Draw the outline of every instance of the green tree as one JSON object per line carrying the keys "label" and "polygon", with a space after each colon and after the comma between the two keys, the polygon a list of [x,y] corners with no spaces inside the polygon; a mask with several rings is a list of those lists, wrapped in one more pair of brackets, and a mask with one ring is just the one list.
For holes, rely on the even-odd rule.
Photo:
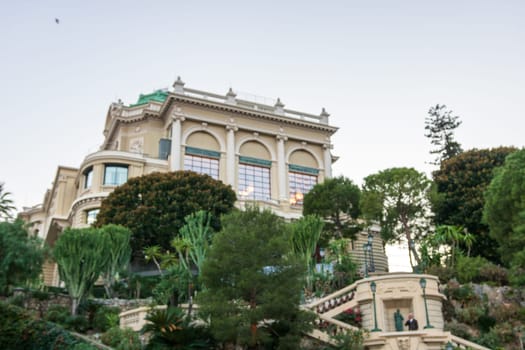
{"label": "green tree", "polygon": [[[476,244],[471,245],[471,255],[484,257],[493,262],[499,262],[498,243],[490,236],[487,225],[481,221],[485,201],[483,194],[493,177],[493,170],[504,163],[506,157],[517,149],[508,147],[500,147],[500,148],[476,150],[469,150],[442,162],[439,169],[432,174],[437,193],[433,198],[432,204],[434,215],[434,224],[439,225],[448,225],[463,226],[475,238]],[[467,242],[462,242],[459,246],[463,249],[468,250]]]}
{"label": "green tree", "polygon": [[[390,168],[368,176],[364,180],[361,205],[365,218],[369,220],[377,220],[381,227],[381,234],[384,241],[389,242],[405,240],[409,242],[419,239],[428,229],[428,221],[431,192],[431,182],[425,175],[412,168]],[[411,265],[414,266],[413,257],[417,266],[421,263],[420,258],[414,246],[409,248]]]}
{"label": "green tree", "polygon": [[484,219],[488,225],[490,230],[490,236],[498,242],[499,244],[502,261],[508,265],[512,262],[513,257],[518,253],[525,250],[525,238],[523,226],[525,225],[525,148],[509,155],[506,159],[504,165],[500,168],[495,170],[495,174],[485,194]]}
{"label": "green tree", "polygon": [[350,179],[341,176],[335,178],[327,179],[322,183],[316,185],[304,196],[303,215],[316,214],[325,220],[325,231],[327,235],[323,238],[326,242],[331,238],[350,238],[355,239],[355,234],[362,228],[357,224],[357,219],[360,214],[360,208],[359,206],[361,193],[359,187],[353,183]]}
{"label": "green tree", "polygon": [[104,269],[107,261],[106,254],[108,250],[107,243],[102,234],[100,229],[93,228],[73,229],[67,227],[57,240],[53,249],[54,258],[58,265],[59,274],[62,281],[64,281],[69,294],[72,299],[72,305],[71,309],[72,315],[76,315],[78,305],[87,294]]}
{"label": "green tree", "polygon": [[202,269],[202,281],[206,289],[198,297],[201,317],[210,320],[211,329],[216,339],[224,343],[236,344],[253,349],[262,349],[267,344],[269,348],[282,349],[297,349],[303,332],[311,329],[311,315],[301,310],[299,306],[304,274],[304,265],[291,254],[289,229],[281,218],[267,210],[261,212],[256,208],[247,208],[246,211],[237,211],[223,217],[222,230],[214,236],[212,245]]}
{"label": "green tree", "polygon": [[126,270],[130,261],[131,251],[130,240],[131,234],[130,230],[122,226],[114,225],[106,225],[101,228],[101,233],[104,240],[104,245],[107,249],[104,255],[107,259],[102,274],[104,285],[108,298],[114,298],[114,294],[113,287],[115,283],[118,272]]}
{"label": "green tree", "polygon": [[232,210],[236,197],[230,186],[224,185],[221,181],[215,180],[207,175],[203,175],[188,171],[179,171],[166,173],[155,173],[129,179],[125,184],[116,188],[103,202],[97,218],[96,226],[102,226],[109,223],[125,226],[132,231],[131,245],[134,259],[142,259],[144,248],[157,245],[166,250],[170,249],[170,241],[177,235],[180,228],[185,225],[184,218],[188,215],[201,210],[207,210],[211,215],[211,227],[215,230],[220,229],[220,215]]}
{"label": "green tree", "polygon": [[13,201],[8,197],[12,194],[11,193],[4,190],[4,183],[0,183],[0,220],[3,216],[3,218],[8,219],[12,217],[11,212],[12,211],[16,208],[12,205]]}
{"label": "green tree", "polygon": [[312,287],[312,281],[315,270],[316,263],[315,256],[316,248],[324,226],[324,222],[316,215],[307,215],[292,223],[292,230],[291,241],[292,251],[305,263],[307,274],[307,286],[310,290]]}
{"label": "green tree", "polygon": [[27,284],[37,280],[41,272],[42,265],[45,257],[45,252],[41,240],[30,235],[24,225],[24,221],[17,220],[14,222],[0,222],[0,293],[5,295],[9,293],[9,288],[13,286],[26,286]]}
{"label": "green tree", "polygon": [[437,158],[431,163],[438,166],[442,161],[448,159],[461,153],[462,151],[461,145],[454,139],[454,131],[463,123],[459,120],[459,116],[453,116],[451,110],[447,110],[445,105],[438,104],[430,108],[428,112],[428,117],[425,118],[425,129],[428,133],[424,135],[431,140],[431,144],[437,148],[430,151],[431,154],[436,154]]}

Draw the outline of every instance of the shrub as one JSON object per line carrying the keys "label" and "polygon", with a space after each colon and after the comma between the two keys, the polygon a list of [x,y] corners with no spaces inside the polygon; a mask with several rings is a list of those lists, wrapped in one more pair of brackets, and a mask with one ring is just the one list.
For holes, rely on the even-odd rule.
{"label": "shrub", "polygon": [[472,306],[470,307],[466,307],[459,310],[457,310],[457,317],[459,322],[465,323],[473,326],[477,325],[479,318],[485,314],[485,312],[484,308],[477,306]]}
{"label": "shrub", "polygon": [[503,267],[494,264],[489,262],[481,267],[480,272],[479,270],[480,281],[485,281],[496,282],[496,284],[501,286],[503,285],[507,285],[509,281],[508,270]]}
{"label": "shrub", "polygon": [[76,315],[72,316],[69,316],[65,321],[65,327],[70,330],[73,330],[80,333],[86,333],[86,332],[90,327],[89,328],[89,323],[87,319],[84,315]]}
{"label": "shrub", "polygon": [[467,284],[461,286],[454,283],[449,283],[445,292],[447,296],[451,298],[456,300],[461,303],[465,306],[471,304],[475,304],[479,302],[479,298],[473,291],[472,287]]}
{"label": "shrub", "polygon": [[117,326],[111,328],[101,336],[101,340],[104,344],[114,348],[117,350],[141,350],[141,343],[138,334],[134,332],[131,328],[126,328],[122,329]]}
{"label": "shrub", "polygon": [[471,330],[469,326],[463,323],[453,322],[449,323],[447,323],[444,328],[445,331],[450,331],[453,335],[469,340],[473,339],[472,338]]}
{"label": "shrub", "polygon": [[520,307],[515,304],[501,304],[495,306],[490,309],[490,315],[495,318],[498,323],[501,323],[510,320],[515,320],[519,317]]}
{"label": "shrub", "polygon": [[433,265],[435,266],[431,266],[426,269],[426,273],[437,276],[439,279],[440,283],[445,284],[449,281],[454,278],[455,274],[455,270],[447,266],[439,266]]}
{"label": "shrub", "polygon": [[339,314],[335,317],[336,319],[349,324],[356,327],[361,328],[362,324],[362,315],[360,309],[358,308],[352,309],[354,308],[349,308]]}
{"label": "shrub", "polygon": [[456,263],[455,269],[455,273],[458,280],[461,283],[480,282],[480,272],[482,267],[489,263],[489,261],[482,257],[468,257],[459,255]]}
{"label": "shrub", "polygon": [[44,315],[45,320],[52,322],[57,323],[61,325],[65,325],[67,320],[70,315],[70,311],[67,307],[59,305],[51,305],[48,309],[47,313]]}
{"label": "shrub", "polygon": [[120,309],[116,307],[101,306],[95,313],[93,320],[93,328],[98,331],[102,332],[106,332],[108,330],[113,327],[118,326]]}

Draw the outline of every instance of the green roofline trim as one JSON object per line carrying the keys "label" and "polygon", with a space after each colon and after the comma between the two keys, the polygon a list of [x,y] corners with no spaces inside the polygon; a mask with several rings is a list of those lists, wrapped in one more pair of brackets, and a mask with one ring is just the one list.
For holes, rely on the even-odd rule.
{"label": "green roofline trim", "polygon": [[240,155],[239,160],[242,163],[259,166],[270,167],[272,162],[268,160],[265,160],[251,157],[241,156]]}
{"label": "green roofline trim", "polygon": [[202,149],[194,147],[186,146],[185,151],[186,154],[194,155],[203,156],[211,158],[220,158],[220,152]]}
{"label": "green roofline trim", "polygon": [[319,174],[319,169],[302,166],[293,164],[289,164],[289,171],[304,173],[308,174],[317,175]]}
{"label": "green roofline trim", "polygon": [[131,104],[130,107],[133,107],[149,103],[150,101],[163,102],[167,99],[168,93],[167,91],[159,90],[149,94],[140,94],[138,100],[135,104]]}

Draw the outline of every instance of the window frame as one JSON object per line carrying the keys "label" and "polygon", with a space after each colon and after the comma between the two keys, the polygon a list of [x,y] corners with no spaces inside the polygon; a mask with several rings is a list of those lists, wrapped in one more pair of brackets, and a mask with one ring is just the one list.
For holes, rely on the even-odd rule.
{"label": "window frame", "polygon": [[[108,163],[104,165],[104,183],[103,181],[104,186],[119,186],[125,183],[129,178],[129,165],[127,164],[113,163]],[[112,182],[108,182],[108,168],[121,169],[126,169],[125,178],[126,179],[122,182],[118,181],[120,180],[119,178],[122,174],[115,173],[113,176],[114,178]]]}

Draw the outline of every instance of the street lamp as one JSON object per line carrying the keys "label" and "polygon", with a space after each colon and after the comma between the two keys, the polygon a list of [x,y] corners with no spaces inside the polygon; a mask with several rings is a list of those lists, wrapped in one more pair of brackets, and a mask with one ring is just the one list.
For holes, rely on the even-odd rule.
{"label": "street lamp", "polygon": [[373,303],[374,321],[374,329],[371,330],[371,332],[375,332],[382,331],[382,330],[378,328],[377,322],[376,307],[376,295],[375,297],[376,289],[376,285],[375,281],[373,281],[370,283],[370,287],[373,294]]}
{"label": "street lamp", "polygon": [[425,278],[421,278],[420,281],[420,285],[423,291],[423,295],[425,308],[426,318],[426,325],[423,329],[434,328],[430,323],[429,320],[428,310],[426,296],[425,290],[426,288],[426,284],[427,282]]}
{"label": "street lamp", "polygon": [[375,272],[375,268],[373,252],[373,236],[371,232],[372,231],[369,231],[367,239],[368,243],[369,256],[370,260],[370,272]]}
{"label": "street lamp", "polygon": [[368,278],[368,267],[367,260],[368,244],[363,244],[364,257],[365,269],[365,278]]}

